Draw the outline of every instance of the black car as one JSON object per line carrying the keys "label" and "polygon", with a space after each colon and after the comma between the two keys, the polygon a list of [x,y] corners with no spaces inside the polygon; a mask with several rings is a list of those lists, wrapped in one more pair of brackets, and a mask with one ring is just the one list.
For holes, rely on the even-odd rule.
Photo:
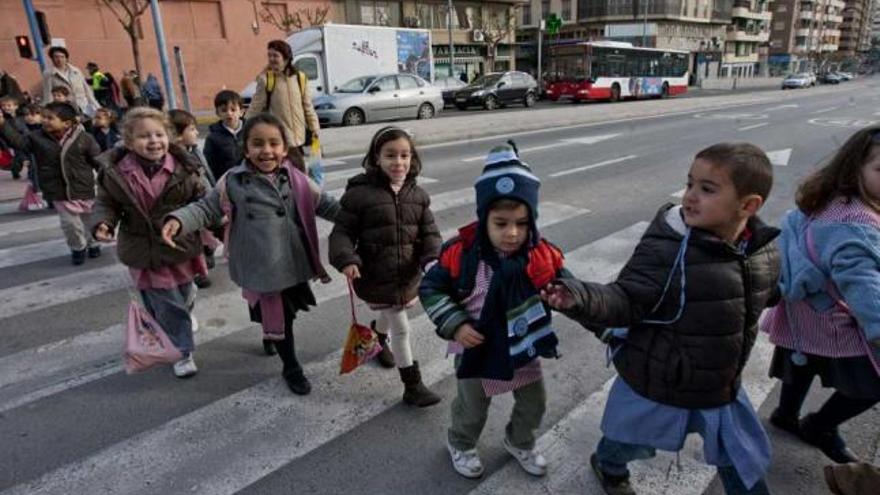
{"label": "black car", "polygon": [[501,73],[490,73],[480,77],[466,87],[455,92],[455,106],[462,111],[471,106],[481,106],[488,110],[511,104],[522,104],[527,107],[532,107],[538,99],[538,86],[535,80],[529,74],[516,71],[509,71]]}
{"label": "black car", "polygon": [[468,85],[455,77],[437,77],[432,85],[441,89],[445,106],[451,106],[455,104],[455,92],[467,86]]}

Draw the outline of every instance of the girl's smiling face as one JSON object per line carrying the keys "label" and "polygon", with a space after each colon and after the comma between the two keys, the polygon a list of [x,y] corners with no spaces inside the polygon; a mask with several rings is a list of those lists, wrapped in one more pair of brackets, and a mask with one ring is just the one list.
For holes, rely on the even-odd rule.
{"label": "girl's smiling face", "polygon": [[143,118],[135,122],[131,136],[125,143],[127,148],[141,157],[154,162],[163,159],[168,151],[169,145],[169,139],[167,131],[162,122],[152,118]]}
{"label": "girl's smiling face", "polygon": [[245,155],[246,159],[261,172],[267,173],[272,172],[278,168],[281,164],[286,155],[287,147],[281,129],[273,125],[262,123],[257,123],[250,131],[247,137]]}
{"label": "girl's smiling face", "polygon": [[412,154],[412,149],[408,139],[402,137],[398,139],[384,143],[379,151],[377,161],[382,171],[389,179],[393,183],[402,183],[410,171]]}

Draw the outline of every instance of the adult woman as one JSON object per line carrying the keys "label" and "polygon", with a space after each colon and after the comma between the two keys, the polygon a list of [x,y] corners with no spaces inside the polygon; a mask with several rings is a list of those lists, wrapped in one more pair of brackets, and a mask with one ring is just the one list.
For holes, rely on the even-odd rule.
{"label": "adult woman", "polygon": [[48,53],[52,61],[52,66],[43,73],[42,80],[43,103],[52,101],[52,87],[63,86],[67,87],[71,95],[71,101],[76,104],[79,110],[91,118],[96,110],[100,107],[81,70],[69,63],[69,53],[65,47],[54,46],[49,49]]}
{"label": "adult woman", "polygon": [[265,71],[258,76],[256,90],[246,116],[250,118],[262,112],[269,112],[279,118],[284,125],[291,151],[291,157],[298,161],[298,166],[303,167],[302,148],[306,141],[306,130],[310,130],[312,138],[317,138],[320,127],[317,115],[313,108],[307,85],[307,78],[292,65],[292,50],[284,40],[273,40],[268,43],[268,65]]}

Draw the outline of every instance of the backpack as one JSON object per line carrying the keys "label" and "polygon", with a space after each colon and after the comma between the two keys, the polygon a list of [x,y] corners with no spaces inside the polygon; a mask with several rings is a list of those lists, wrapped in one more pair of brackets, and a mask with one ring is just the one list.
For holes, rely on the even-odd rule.
{"label": "backpack", "polygon": [[[262,112],[268,112],[270,108],[272,96],[276,86],[277,81],[275,72],[267,69],[266,74],[266,94],[267,94],[265,106]],[[306,80],[305,74],[301,71],[295,70],[300,89],[301,97],[305,94]],[[304,146],[308,146],[311,145],[312,139],[312,132],[306,125],[305,134],[305,141]]]}

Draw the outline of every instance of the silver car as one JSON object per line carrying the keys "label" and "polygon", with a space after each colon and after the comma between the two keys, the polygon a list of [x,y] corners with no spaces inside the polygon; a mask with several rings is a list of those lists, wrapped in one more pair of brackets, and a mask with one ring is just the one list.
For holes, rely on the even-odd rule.
{"label": "silver car", "polygon": [[431,118],[443,108],[442,89],[433,86],[420,77],[409,74],[383,74],[385,75],[366,76],[354,79],[337,88],[332,95],[319,96],[312,101],[321,124],[359,125],[369,121],[377,121],[414,118],[425,119]]}

